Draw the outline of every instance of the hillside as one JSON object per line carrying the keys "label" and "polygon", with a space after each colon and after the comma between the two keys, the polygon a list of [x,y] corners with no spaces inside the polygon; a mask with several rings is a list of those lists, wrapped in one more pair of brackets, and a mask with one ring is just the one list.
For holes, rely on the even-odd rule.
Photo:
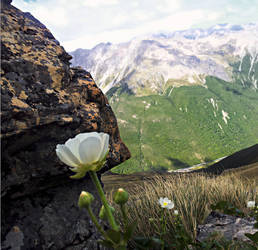
{"label": "hillside", "polygon": [[150,182],[158,176],[162,176],[162,178],[167,179],[172,177],[180,179],[183,176],[197,176],[204,173],[209,175],[212,174],[218,175],[225,176],[225,178],[233,174],[233,176],[240,176],[248,179],[249,180],[258,180],[258,144],[252,146],[239,151],[213,164],[206,168],[198,170],[186,172],[171,172],[161,173],[139,172],[131,174],[121,174],[113,173],[110,171],[106,172],[101,178],[104,184],[106,192],[117,188],[121,187],[129,189],[134,187],[138,185],[142,186],[144,182],[145,183]]}
{"label": "hillside", "polygon": [[213,160],[228,155],[241,149],[257,143],[258,139],[258,102],[257,93],[248,88],[244,88],[237,84],[228,83],[213,77],[207,77],[206,83],[209,88],[204,88],[200,86],[175,88],[169,96],[170,89],[166,91],[167,94],[162,96],[158,95],[139,97],[125,93],[123,93],[113,101],[115,97],[110,97],[110,102],[117,116],[122,137],[129,147],[133,156],[132,159],[118,166],[119,172],[126,173],[137,171],[174,169],[191,166],[199,163]]}
{"label": "hillside", "polygon": [[258,26],[254,24],[243,26],[220,25],[206,30],[199,29],[154,35],[148,38],[137,38],[127,43],[115,45],[109,44],[101,44],[90,50],[78,50],[72,53],[74,57],[72,61],[74,65],[79,64],[91,72],[99,85],[106,94],[118,120],[122,138],[128,146],[132,154],[132,158],[114,169],[117,173],[129,173],[145,171],[163,171],[187,167],[203,162],[208,162],[231,154],[258,142],[258,95],[257,91],[258,69],[258,44],[257,40]]}
{"label": "hillside", "polygon": [[204,171],[206,173],[225,174],[234,172],[236,174],[241,174],[247,177],[249,177],[258,178],[258,144],[256,144],[252,146],[239,151],[231,155],[204,169],[198,170],[195,172],[200,172]]}

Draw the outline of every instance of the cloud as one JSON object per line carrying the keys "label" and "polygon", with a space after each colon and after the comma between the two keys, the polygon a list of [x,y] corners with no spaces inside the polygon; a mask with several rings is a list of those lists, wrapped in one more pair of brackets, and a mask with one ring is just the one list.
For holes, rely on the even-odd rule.
{"label": "cloud", "polygon": [[140,30],[130,29],[116,29],[118,30],[107,31],[99,33],[93,34],[88,34],[78,38],[68,41],[63,42],[63,46],[68,50],[66,51],[72,51],[78,48],[87,48],[89,49],[95,46],[100,43],[104,42],[108,42],[117,43],[125,42],[136,36],[141,34],[142,33],[138,31]]}
{"label": "cloud", "polygon": [[90,48],[101,42],[108,42],[116,43],[130,40],[134,37],[148,33],[166,32],[194,27],[205,27],[219,23],[231,22],[241,24],[243,20],[257,21],[257,8],[253,7],[251,2],[245,4],[245,11],[242,11],[242,5],[234,0],[220,0],[204,2],[193,0],[99,0],[28,0],[13,0],[13,5],[24,11],[28,11],[48,27],[53,34],[67,50],[71,51],[79,47],[86,48]]}
{"label": "cloud", "polygon": [[83,0],[85,1],[81,1],[81,4],[84,6],[88,7],[92,7],[96,8],[98,7],[102,7],[106,5],[115,5],[119,3],[119,0]]}
{"label": "cloud", "polygon": [[194,24],[202,22],[210,18],[218,18],[221,14],[214,12],[206,12],[202,10],[195,10],[193,11],[185,11],[154,20],[142,23],[135,27],[129,28],[124,28],[111,30],[99,33],[92,34],[88,34],[78,38],[63,42],[64,47],[69,51],[72,51],[78,48],[92,48],[97,44],[103,42],[108,42],[115,43],[126,42],[134,38],[134,37],[141,36],[145,34],[150,34],[158,32],[167,31],[172,31],[186,29],[190,28]]}
{"label": "cloud", "polygon": [[156,6],[154,7],[158,8],[156,9],[162,12],[168,13],[170,12],[174,12],[174,11],[179,9],[181,5],[181,1],[179,0],[173,0],[175,1],[167,0],[156,0]]}
{"label": "cloud", "polygon": [[41,6],[36,9],[35,9],[34,13],[35,17],[39,19],[40,20],[46,20],[45,23],[45,25],[50,26],[48,25],[54,26],[58,28],[60,27],[64,27],[68,24],[69,16],[69,11],[63,7],[48,8],[43,6]]}
{"label": "cloud", "polygon": [[[15,0],[17,1],[14,1],[15,6],[19,7],[22,10],[26,10],[24,11],[30,12],[38,19],[42,22],[48,27],[49,26],[58,28],[67,26],[70,14],[70,11],[65,4],[60,4],[52,5],[52,1],[46,1],[44,2],[40,1],[38,2],[34,1],[30,1],[28,2],[20,0]],[[61,2],[60,0],[56,2]]]}
{"label": "cloud", "polygon": [[202,10],[196,10],[192,11],[185,11],[179,12],[151,22],[149,25],[155,30],[159,31],[160,30],[165,30],[169,31],[177,29],[186,29],[192,27],[190,26],[196,23],[196,22],[200,22],[200,20],[204,19],[206,15],[204,11]]}

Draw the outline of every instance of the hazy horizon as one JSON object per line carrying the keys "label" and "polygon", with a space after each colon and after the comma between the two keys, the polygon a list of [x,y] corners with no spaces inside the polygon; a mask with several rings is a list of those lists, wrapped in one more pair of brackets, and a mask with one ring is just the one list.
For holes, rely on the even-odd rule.
{"label": "hazy horizon", "polygon": [[193,0],[189,1],[185,0],[176,0],[172,1],[166,0],[134,0],[130,1],[120,0],[76,0],[72,1],[66,0],[13,0],[13,5],[25,12],[29,12],[45,25],[52,33],[65,49],[69,52],[79,48],[90,49],[101,43],[109,42],[114,44],[129,41],[135,37],[153,33],[168,32],[193,28],[207,28],[219,24],[225,23],[242,25],[245,24],[258,22],[258,0],[227,0],[207,1],[205,2]]}

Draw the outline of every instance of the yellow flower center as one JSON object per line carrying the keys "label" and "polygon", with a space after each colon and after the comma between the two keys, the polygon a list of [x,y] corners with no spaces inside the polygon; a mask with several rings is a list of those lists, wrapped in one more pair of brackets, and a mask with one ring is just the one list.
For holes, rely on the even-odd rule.
{"label": "yellow flower center", "polygon": [[167,202],[163,202],[163,205],[166,206],[169,204]]}

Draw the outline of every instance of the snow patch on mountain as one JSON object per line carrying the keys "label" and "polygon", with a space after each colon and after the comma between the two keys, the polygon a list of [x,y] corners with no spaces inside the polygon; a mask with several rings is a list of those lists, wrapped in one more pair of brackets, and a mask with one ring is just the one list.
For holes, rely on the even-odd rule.
{"label": "snow patch on mountain", "polygon": [[222,109],[222,113],[223,119],[226,125],[228,121],[227,120],[227,119],[231,119],[230,118],[227,112],[223,110]]}
{"label": "snow patch on mountain", "polygon": [[211,99],[208,99],[208,102],[212,104],[213,108],[217,110],[218,112],[218,105],[216,101],[216,100],[213,99],[213,98],[209,98]]}

